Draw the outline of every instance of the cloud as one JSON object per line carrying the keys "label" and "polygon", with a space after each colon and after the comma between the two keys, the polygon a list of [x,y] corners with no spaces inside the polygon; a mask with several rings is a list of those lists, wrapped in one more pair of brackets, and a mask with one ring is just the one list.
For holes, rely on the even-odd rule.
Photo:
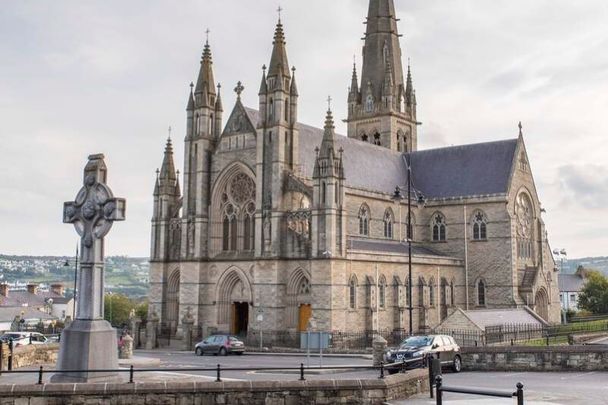
{"label": "cloud", "polygon": [[566,165],[559,168],[558,173],[563,199],[566,204],[570,205],[581,206],[587,209],[596,210],[605,210],[608,199],[608,167],[599,165],[589,164],[583,165]]}

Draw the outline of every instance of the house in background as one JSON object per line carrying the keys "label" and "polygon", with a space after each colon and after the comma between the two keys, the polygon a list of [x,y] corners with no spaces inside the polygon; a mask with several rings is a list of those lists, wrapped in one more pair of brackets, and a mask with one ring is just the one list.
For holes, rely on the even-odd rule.
{"label": "house in background", "polygon": [[13,330],[13,323],[18,316],[21,321],[22,327],[36,326],[41,323],[47,326],[58,320],[57,318],[47,313],[33,308],[25,307],[8,307],[0,306],[0,335],[4,332]]}
{"label": "house in background", "polygon": [[559,273],[558,278],[558,282],[560,294],[560,301],[562,309],[566,311],[570,310],[574,311],[578,311],[578,300],[587,278],[587,271],[583,266],[579,266],[575,274],[569,274]]}
{"label": "house in background", "polygon": [[64,297],[64,285],[59,283],[50,285],[49,291],[42,291],[37,284],[28,284],[25,291],[14,291],[10,290],[8,284],[0,284],[0,308],[10,307],[27,308],[49,315],[53,318],[64,321],[67,316],[72,317],[74,306],[74,299]]}

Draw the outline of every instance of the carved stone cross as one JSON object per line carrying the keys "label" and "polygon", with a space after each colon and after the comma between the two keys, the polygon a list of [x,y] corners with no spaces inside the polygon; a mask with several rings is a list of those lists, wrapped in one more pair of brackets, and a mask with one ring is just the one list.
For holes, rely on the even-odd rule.
{"label": "carved stone cross", "polygon": [[[122,198],[115,198],[110,188],[106,184],[107,170],[102,153],[89,156],[89,160],[84,170],[84,184],[78,193],[74,201],[64,203],[63,222],[73,224],[81,239],[81,265],[79,277],[79,301],[77,319],[97,319],[103,317],[103,306],[99,307],[99,303],[103,304],[103,276],[88,277],[87,270],[103,272],[103,239],[112,227],[114,221],[121,221],[125,219],[126,200]],[[85,312],[88,306],[88,302],[94,302],[95,310]],[[88,280],[94,285],[82,285]]]}
{"label": "carved stone cross", "polygon": [[241,94],[244,90],[245,89],[240,80],[237,84],[237,85],[234,90],[236,93],[238,98],[240,98]]}

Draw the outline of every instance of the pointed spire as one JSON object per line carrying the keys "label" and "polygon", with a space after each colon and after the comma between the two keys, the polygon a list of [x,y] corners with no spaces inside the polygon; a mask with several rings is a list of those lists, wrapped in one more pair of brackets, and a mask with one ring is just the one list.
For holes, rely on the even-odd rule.
{"label": "pointed spire", "polygon": [[171,127],[169,127],[169,136],[166,144],[163,161],[160,172],[160,179],[161,183],[167,180],[174,182],[176,178],[176,174],[175,169],[173,158],[173,150],[172,143],[170,135]]}
{"label": "pointed spire", "polygon": [[332,99],[329,95],[328,100],[328,108],[326,118],[325,120],[324,133],[321,146],[320,156],[323,157],[334,157],[329,155],[334,155],[335,145],[335,128],[333,116],[331,109],[331,103]]}
{"label": "pointed spire", "polygon": [[267,92],[268,88],[267,88],[266,69],[266,65],[263,65],[262,70],[263,68],[263,73],[260,88],[258,96],[259,95],[265,95]]}
{"label": "pointed spire", "polygon": [[349,102],[357,102],[358,100],[359,88],[358,81],[358,77],[356,67],[356,61],[354,56],[353,58],[353,67],[349,97]]}
{"label": "pointed spire", "polygon": [[217,96],[215,108],[216,112],[223,112],[223,105],[221,97],[221,85],[219,82],[217,85]]}
{"label": "pointed spire", "polygon": [[[275,77],[281,75],[286,78],[290,78],[289,64],[287,57],[285,36],[283,30],[283,26],[279,17],[279,19],[275,31],[273,45],[273,49],[267,77]],[[282,81],[280,81],[281,85]]]}
{"label": "pointed spire", "polygon": [[187,105],[187,111],[193,111],[195,108],[195,103],[194,99],[193,90],[194,85],[191,81],[190,86],[190,90],[189,99]]}
{"label": "pointed spire", "polygon": [[212,66],[213,64],[211,51],[209,43],[207,38],[204,48],[201,61],[201,65],[194,93],[196,97],[197,106],[209,106],[209,95],[215,95],[215,84]]}
{"label": "pointed spire", "polygon": [[179,177],[180,173],[177,169],[176,176],[175,186],[175,190],[174,194],[179,197],[180,195],[181,197],[181,191]]}
{"label": "pointed spire", "polygon": [[292,67],[292,77],[290,89],[290,95],[294,97],[298,97],[299,95],[296,82],[295,74],[296,68],[294,67]]}
{"label": "pointed spire", "polygon": [[160,171],[157,167],[156,172],[156,177],[154,191],[153,195],[157,197],[160,193],[160,184],[159,177]]}
{"label": "pointed spire", "polygon": [[366,25],[365,43],[363,51],[363,65],[361,83],[373,82],[373,95],[376,100],[381,98],[387,64],[390,63],[392,71],[391,76],[394,88],[400,88],[404,83],[401,49],[395,11],[394,0],[369,0],[369,7]]}
{"label": "pointed spire", "polygon": [[406,84],[405,95],[406,103],[411,106],[413,99],[413,83],[410,63],[408,58],[408,67]]}

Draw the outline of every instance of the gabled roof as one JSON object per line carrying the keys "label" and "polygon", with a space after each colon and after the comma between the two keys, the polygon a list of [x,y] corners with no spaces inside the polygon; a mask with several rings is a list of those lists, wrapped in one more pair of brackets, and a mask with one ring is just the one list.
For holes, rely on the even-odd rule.
{"label": "gabled roof", "polygon": [[43,307],[49,298],[55,300],[65,298],[51,291],[40,291],[36,294],[33,294],[27,291],[9,291],[8,297],[0,296],[0,307],[30,307],[34,308]]}
{"label": "gabled roof", "polygon": [[23,319],[28,320],[44,320],[57,319],[57,318],[44,312],[37,310],[33,308],[25,307],[0,307],[0,322],[12,322],[16,316],[21,316],[23,312]]}
{"label": "gabled roof", "polygon": [[559,273],[558,278],[559,292],[580,292],[584,286],[586,280],[582,277],[578,275],[574,274],[569,274]]}
{"label": "gabled roof", "polygon": [[[426,198],[454,198],[507,193],[518,139],[507,140],[450,147],[426,150],[405,154],[344,136],[336,136],[336,147],[344,149],[344,167],[346,183],[349,187],[392,194],[397,185],[403,186],[407,185],[407,169],[404,157],[411,161],[414,188],[421,191]],[[316,154],[315,148],[321,146],[324,130],[299,123],[299,161],[303,176],[312,178]],[[258,111],[245,107],[248,116],[256,127],[260,116]]]}
{"label": "gabled roof", "polygon": [[505,140],[419,151],[406,155],[411,162],[414,187],[419,190],[428,198],[446,198],[507,193],[509,184],[510,176],[518,139]]}
{"label": "gabled roof", "polygon": [[531,311],[526,308],[510,308],[508,309],[487,309],[462,311],[472,322],[482,329],[484,329],[489,326],[516,324],[542,325],[546,322],[541,321],[538,317],[534,316]]}

